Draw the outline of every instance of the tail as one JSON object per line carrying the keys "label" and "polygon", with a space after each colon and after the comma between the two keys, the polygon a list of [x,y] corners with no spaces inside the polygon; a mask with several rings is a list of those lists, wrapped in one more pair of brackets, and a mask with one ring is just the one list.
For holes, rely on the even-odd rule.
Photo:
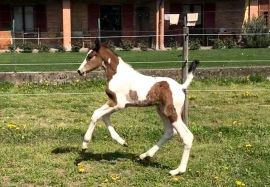
{"label": "tail", "polygon": [[185,82],[184,82],[182,86],[183,86],[183,89],[187,89],[191,82],[192,82],[195,72],[196,69],[199,64],[199,60],[194,60],[189,67],[188,72],[187,78]]}

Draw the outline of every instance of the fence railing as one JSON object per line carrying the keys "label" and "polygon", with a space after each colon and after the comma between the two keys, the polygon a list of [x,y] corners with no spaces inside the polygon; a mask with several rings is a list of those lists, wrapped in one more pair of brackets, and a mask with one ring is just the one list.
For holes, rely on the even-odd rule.
{"label": "fence railing", "polygon": [[[6,50],[2,50],[0,54],[0,72],[42,71],[63,71],[61,70],[71,71],[76,70],[77,66],[84,60],[86,53],[93,45],[95,37],[72,37],[71,40],[72,47],[70,52],[65,51],[63,44],[63,37],[45,38],[38,38],[33,37],[29,38],[13,38],[14,45],[10,44]],[[269,66],[270,64],[270,34],[263,33],[251,34],[220,33],[218,34],[195,34],[189,33],[189,60],[198,59],[202,62],[200,67],[221,67],[264,66]],[[164,49],[156,51],[155,42],[156,35],[128,36],[122,36],[100,37],[105,43],[128,63],[129,63],[136,69],[181,68],[183,43],[183,34],[176,34],[172,35],[165,35],[164,45]],[[11,41],[11,39],[4,38],[0,38],[0,43],[3,41]]]}

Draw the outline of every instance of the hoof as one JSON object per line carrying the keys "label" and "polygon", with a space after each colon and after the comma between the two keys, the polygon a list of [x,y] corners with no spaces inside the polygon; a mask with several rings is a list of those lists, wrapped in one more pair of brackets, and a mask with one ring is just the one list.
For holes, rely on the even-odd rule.
{"label": "hoof", "polygon": [[125,141],[123,145],[124,147],[128,147],[128,145]]}
{"label": "hoof", "polygon": [[178,169],[174,169],[176,170],[172,170],[169,172],[171,176],[174,176],[179,174],[179,173]]}

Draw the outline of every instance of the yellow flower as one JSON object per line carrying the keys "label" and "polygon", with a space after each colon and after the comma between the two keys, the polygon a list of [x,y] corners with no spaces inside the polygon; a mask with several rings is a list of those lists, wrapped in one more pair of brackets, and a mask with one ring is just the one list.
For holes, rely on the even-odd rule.
{"label": "yellow flower", "polygon": [[233,125],[236,125],[237,123],[236,119],[234,122],[233,120]]}
{"label": "yellow flower", "polygon": [[80,168],[78,169],[80,173],[86,172],[85,171],[85,169],[84,168]]}
{"label": "yellow flower", "polygon": [[251,147],[251,145],[252,144],[248,143],[247,142],[246,147]]}
{"label": "yellow flower", "polygon": [[179,179],[176,177],[173,178],[174,181],[178,181]]}
{"label": "yellow flower", "polygon": [[26,123],[25,125],[24,123],[23,128],[26,129],[27,127]]}
{"label": "yellow flower", "polygon": [[220,178],[217,176],[215,176],[215,179],[218,180]]}
{"label": "yellow flower", "polygon": [[108,181],[107,177],[104,181],[106,184]]}
{"label": "yellow flower", "polygon": [[19,130],[21,128],[17,127],[16,126],[16,130]]}
{"label": "yellow flower", "polygon": [[242,182],[237,180],[236,183],[236,185],[240,186],[244,186],[246,185]]}
{"label": "yellow flower", "polygon": [[24,139],[24,136],[22,136],[22,139]]}
{"label": "yellow flower", "polygon": [[115,181],[119,178],[117,177],[111,177],[112,180]]}

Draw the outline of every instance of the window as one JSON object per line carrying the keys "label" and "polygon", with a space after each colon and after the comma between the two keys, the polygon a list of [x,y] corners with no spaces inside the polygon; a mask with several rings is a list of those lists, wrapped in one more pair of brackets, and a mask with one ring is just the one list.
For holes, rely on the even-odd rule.
{"label": "window", "polygon": [[199,25],[197,26],[202,26],[202,5],[192,4],[193,5],[189,4],[190,5],[186,4],[184,5],[183,6],[183,13],[186,17],[187,13],[198,13],[198,21],[196,22],[196,26]]}
{"label": "window", "polygon": [[14,6],[13,9],[13,14],[15,22],[15,30],[18,31],[34,31],[34,8],[31,6]]}
{"label": "window", "polygon": [[107,5],[101,5],[100,8],[101,26],[101,30],[119,31],[121,30],[121,6],[117,5],[111,5],[113,6]]}
{"label": "window", "polygon": [[13,9],[13,17],[15,21],[15,30],[18,31],[30,32],[37,31],[46,32],[47,30],[46,8],[46,6],[44,5],[36,5],[34,6],[14,6]]}

